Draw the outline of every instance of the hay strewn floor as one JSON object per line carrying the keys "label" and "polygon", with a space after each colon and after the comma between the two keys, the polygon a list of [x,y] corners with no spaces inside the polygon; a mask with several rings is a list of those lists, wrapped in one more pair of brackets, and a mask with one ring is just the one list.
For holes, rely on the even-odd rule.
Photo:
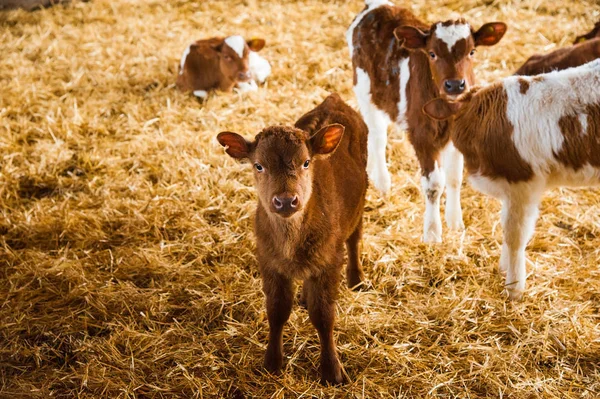
{"label": "hay strewn floor", "polygon": [[[413,152],[401,133],[392,133],[389,150],[394,188],[386,200],[369,189],[363,253],[366,272],[374,288],[361,294],[342,290],[336,334],[340,355],[352,383],[342,387],[323,387],[318,384],[318,339],[305,310],[296,309],[285,332],[286,372],[281,378],[263,374],[261,367],[267,327],[251,229],[256,197],[249,170],[226,157],[214,138],[221,129],[252,135],[268,124],[290,123],[335,90],[355,106],[349,58],[343,34],[363,2],[271,1],[96,0],[34,12],[15,11],[0,14],[0,306],[0,398],[96,397],[234,397],[347,397],[592,398],[600,396],[600,198],[598,190],[556,190],[546,197],[529,252],[529,289],[523,303],[507,303],[502,294],[502,279],[496,272],[501,236],[497,202],[465,187],[463,201],[467,229],[464,236],[444,233],[443,245],[429,246],[420,243],[423,204]],[[600,5],[593,1],[498,1],[416,0],[411,8],[430,22],[462,13],[476,26],[491,20],[506,20],[510,29],[499,46],[478,51],[477,75],[488,82],[511,73],[529,54],[568,44],[600,17]],[[268,41],[264,53],[273,63],[273,75],[264,88],[250,95],[214,94],[203,107],[193,98],[173,90],[179,56],[189,41],[208,36],[233,33],[263,37]]]}

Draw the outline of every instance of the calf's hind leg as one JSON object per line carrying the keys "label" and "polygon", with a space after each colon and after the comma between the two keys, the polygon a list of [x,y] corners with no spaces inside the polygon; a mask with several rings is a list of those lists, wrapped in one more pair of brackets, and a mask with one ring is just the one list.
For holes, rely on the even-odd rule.
{"label": "calf's hind leg", "polygon": [[360,262],[360,242],[362,235],[362,216],[357,226],[351,236],[346,240],[346,244],[348,259],[346,270],[347,283],[349,288],[360,289],[360,285],[364,280],[364,275],[361,263]]}
{"label": "calf's hind leg", "polygon": [[331,383],[338,384],[343,382],[342,367],[338,359],[333,334],[333,329],[335,318],[335,304],[340,276],[339,275],[339,268],[331,268],[319,276],[306,279],[304,283],[306,287],[307,301],[309,316],[312,323],[317,330],[319,336],[321,348],[321,378],[323,383]]}
{"label": "calf's hind leg", "polygon": [[291,312],[293,302],[294,290],[292,280],[278,273],[262,270],[263,290],[266,296],[267,313],[269,325],[269,339],[264,361],[264,367],[270,372],[275,374],[279,373],[283,365],[283,328],[289,317]]}

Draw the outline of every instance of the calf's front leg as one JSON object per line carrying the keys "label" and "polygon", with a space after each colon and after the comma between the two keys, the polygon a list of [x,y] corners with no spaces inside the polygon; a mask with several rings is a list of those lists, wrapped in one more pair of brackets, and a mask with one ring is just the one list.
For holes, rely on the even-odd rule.
{"label": "calf's front leg", "polygon": [[266,270],[262,270],[263,290],[266,296],[266,303],[269,326],[269,339],[264,361],[264,367],[271,373],[278,374],[283,366],[283,328],[289,317],[291,312],[293,302],[294,288],[292,280],[276,272]]}
{"label": "calf's front leg", "polygon": [[445,175],[446,183],[446,198],[445,217],[447,226],[450,230],[459,231],[464,229],[464,225],[460,200],[460,193],[463,177],[463,171],[464,161],[463,156],[454,146],[451,141],[444,151],[442,157],[442,163]]}
{"label": "calf's front leg", "polygon": [[429,171],[423,168],[423,175],[421,178],[422,191],[425,198],[425,205],[424,226],[423,241],[427,243],[438,243],[442,241],[442,229],[440,213],[440,198],[445,186],[445,177],[441,170],[437,161],[434,161],[434,168]]}
{"label": "calf's front leg", "polygon": [[335,318],[335,304],[339,282],[339,268],[333,268],[318,276],[309,278],[304,281],[307,296],[306,298],[310,320],[317,330],[319,336],[321,347],[321,375],[322,383],[329,383],[338,384],[343,382],[343,378],[342,367],[338,359],[333,334],[333,329]]}

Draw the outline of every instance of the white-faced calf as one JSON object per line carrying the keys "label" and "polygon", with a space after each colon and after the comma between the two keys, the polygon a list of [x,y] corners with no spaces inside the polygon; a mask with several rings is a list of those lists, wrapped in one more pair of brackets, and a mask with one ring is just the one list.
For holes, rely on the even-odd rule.
{"label": "white-faced calf", "polygon": [[267,127],[250,142],[236,133],[223,132],[218,135],[219,142],[233,158],[249,160],[253,166],[258,196],[255,230],[259,268],[262,277],[270,329],[264,364],[269,372],[278,373],[283,366],[282,339],[284,326],[291,312],[294,295],[294,280],[303,279],[303,294],[311,321],[317,330],[321,344],[321,373],[323,382],[341,383],[343,379],[342,368],[337,356],[333,335],[335,306],[344,254],[344,244],[348,253],[347,282],[350,287],[356,287],[362,282],[363,276],[359,253],[359,245],[362,233],[362,218],[367,182],[366,166],[367,158],[367,127],[357,113],[342,101],[337,94],[332,94],[316,108],[299,119],[294,127],[278,126]]}
{"label": "white-faced calf", "polygon": [[533,232],[541,197],[546,189],[558,186],[587,186],[600,184],[600,59],[579,67],[532,77],[514,76],[465,96],[457,103],[442,99],[432,100],[423,110],[435,119],[452,119],[451,136],[456,147],[464,156],[470,182],[479,190],[502,200],[502,220],[504,239],[500,260],[500,270],[506,273],[506,288],[511,299],[519,299],[525,288],[526,271],[525,264],[525,247]]}
{"label": "white-faced calf", "polygon": [[449,141],[448,122],[430,120],[422,112],[423,105],[432,99],[441,96],[452,98],[466,91],[474,84],[473,61],[476,46],[494,46],[506,32],[506,24],[499,22],[486,24],[476,31],[463,19],[427,25],[415,17],[409,10],[394,6],[386,0],[367,0],[365,8],[354,20],[346,33],[354,70],[354,89],[360,110],[369,129],[368,150],[369,156],[368,169],[369,177],[376,187],[385,193],[390,189],[391,180],[386,163],[387,128],[392,122],[402,129],[406,129],[420,164],[422,175],[421,182],[426,205],[423,240],[427,242],[441,242],[440,198],[446,184],[448,185],[446,208],[446,222],[450,229],[459,230],[464,227],[460,202],[463,162],[462,158]]}
{"label": "white-faced calf", "polygon": [[230,36],[226,38],[214,38],[197,41],[189,46],[184,52],[181,59],[177,80],[177,87],[183,91],[190,91],[199,98],[206,98],[210,90],[217,89],[228,92],[235,87],[242,91],[256,90],[257,86],[256,82],[262,83],[271,72],[271,68],[267,60],[256,53],[264,47],[265,43],[264,39],[254,39],[246,41],[240,36]]}

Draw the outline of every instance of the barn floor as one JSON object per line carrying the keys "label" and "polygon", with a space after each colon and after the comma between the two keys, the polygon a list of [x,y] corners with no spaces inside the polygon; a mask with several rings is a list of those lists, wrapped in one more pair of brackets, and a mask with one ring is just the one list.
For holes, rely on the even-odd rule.
{"label": "barn floor", "polygon": [[[545,196],[537,229],[528,251],[528,291],[522,303],[506,303],[502,280],[496,270],[500,248],[499,203],[464,186],[463,199],[465,234],[444,233],[443,245],[420,244],[423,204],[414,154],[403,134],[391,132],[389,152],[394,187],[386,199],[369,188],[362,257],[372,289],[358,294],[342,288],[336,330],[339,352],[350,383],[341,387],[322,387],[318,382],[318,339],[305,310],[296,308],[285,331],[286,366],[284,376],[265,375],[260,366],[266,343],[267,323],[253,248],[252,221],[256,198],[249,167],[230,160],[214,138],[220,130],[233,130],[252,136],[268,124],[290,123],[335,90],[355,107],[350,63],[343,33],[363,2],[281,1],[96,0],[32,12],[16,11],[0,13],[0,330],[0,398],[109,398],[325,397],[598,398],[600,389],[600,191],[560,189]],[[430,22],[463,14],[476,26],[496,19],[509,23],[507,36],[496,47],[479,49],[476,73],[482,82],[508,75],[532,53],[566,45],[600,18],[600,5],[593,1],[415,0],[411,9]],[[204,105],[173,89],[179,58],[187,44],[197,38],[235,33],[267,38],[264,54],[273,63],[273,75],[256,94],[213,94]]]}

